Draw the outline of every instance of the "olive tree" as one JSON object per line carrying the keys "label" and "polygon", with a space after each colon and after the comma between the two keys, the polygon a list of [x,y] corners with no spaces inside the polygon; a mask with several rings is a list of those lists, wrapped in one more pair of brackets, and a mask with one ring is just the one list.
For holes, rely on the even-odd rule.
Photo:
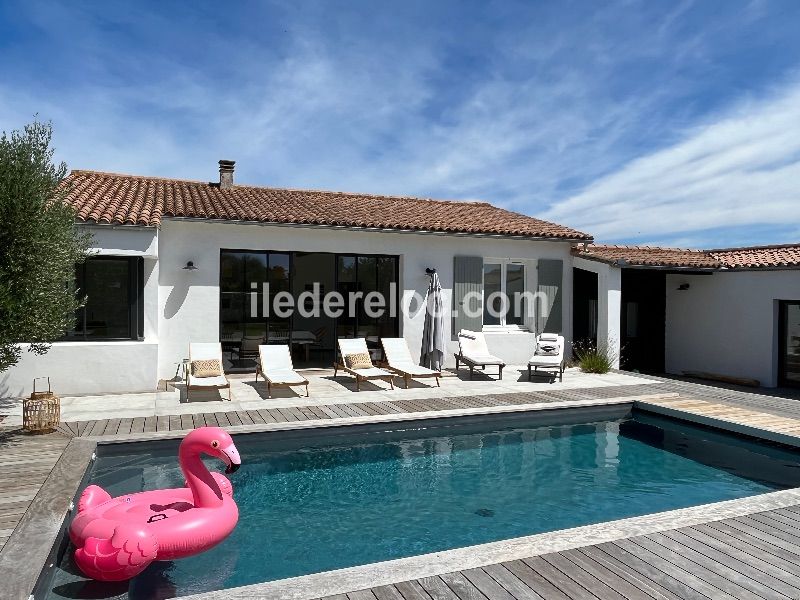
{"label": "olive tree", "polygon": [[6,370],[20,360],[23,348],[20,344],[27,342],[29,351],[38,354],[46,353],[52,341],[59,339],[73,323],[75,312],[83,303],[74,291],[75,265],[85,259],[91,238],[76,225],[75,212],[65,201],[68,191],[64,182],[67,172],[65,163],[53,163],[52,124],[35,121],[19,131],[4,132],[0,138],[0,371]]}

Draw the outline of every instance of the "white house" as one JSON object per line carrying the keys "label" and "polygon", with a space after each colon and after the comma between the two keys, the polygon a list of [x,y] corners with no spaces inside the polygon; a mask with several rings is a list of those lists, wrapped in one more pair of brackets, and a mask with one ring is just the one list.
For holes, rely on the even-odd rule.
{"label": "white house", "polygon": [[[255,340],[291,343],[298,366],[331,366],[338,336],[359,336],[375,341],[381,336],[403,335],[414,353],[420,352],[424,312],[418,298],[424,297],[428,281],[425,268],[437,269],[446,306],[460,306],[468,292],[548,291],[550,307],[526,306],[502,319],[479,310],[471,316],[461,314],[445,320],[449,339],[461,328],[484,329],[491,350],[512,365],[527,362],[536,330],[556,331],[571,339],[572,244],[592,241],[588,234],[478,202],[457,202],[332,192],[264,188],[233,184],[234,162],[221,160],[219,182],[195,182],[74,170],[68,177],[69,200],[76,209],[80,225],[93,232],[95,255],[77,267],[78,288],[89,300],[76,317],[76,326],[43,357],[24,352],[20,364],[0,375],[0,397],[28,395],[33,377],[48,375],[59,394],[154,391],[160,381],[175,378],[191,342],[222,341],[229,363],[226,370],[254,370],[248,351]],[[410,307],[396,315],[369,316],[361,305],[339,318],[252,314],[252,301],[262,304],[265,282],[271,295],[284,290],[296,298],[317,283],[324,292],[394,292],[397,305]],[[451,340],[447,360],[450,365],[457,343]]]}
{"label": "white house", "polygon": [[590,321],[596,313],[598,343],[608,343],[623,359],[622,368],[677,374],[701,374],[714,377],[755,380],[765,387],[800,385],[800,244],[708,250],[704,251],[632,246],[580,245],[574,251],[573,335],[577,338],[592,336]]}
{"label": "white house", "polygon": [[[756,379],[764,386],[800,385],[800,245],[701,251],[646,247],[594,245],[589,234],[478,202],[460,202],[322,191],[265,188],[233,184],[234,162],[220,161],[219,181],[208,183],[73,170],[66,182],[80,225],[94,234],[94,255],[76,269],[78,288],[89,300],[76,316],[76,326],[43,357],[24,352],[20,363],[0,376],[0,397],[28,395],[34,377],[49,376],[59,395],[149,391],[180,373],[190,342],[222,342],[227,371],[253,372],[254,349],[260,342],[290,344],[298,367],[332,365],[337,337],[365,337],[375,347],[381,336],[403,336],[414,354],[420,350],[424,318],[422,302],[429,280],[425,269],[437,269],[442,286],[445,308],[454,310],[445,323],[449,346],[445,365],[453,366],[454,334],[462,328],[485,331],[490,350],[510,364],[525,364],[531,353],[536,332],[561,332],[569,342],[588,339],[622,357],[622,368],[657,373],[701,372],[719,376]],[[312,313],[320,299],[308,296],[315,286],[323,295],[379,292],[399,309],[378,315],[368,312],[365,299],[349,299],[338,318]],[[538,292],[538,296],[498,318],[483,299]],[[283,292],[308,312],[285,316],[260,309]],[[470,297],[479,299],[470,315]]]}

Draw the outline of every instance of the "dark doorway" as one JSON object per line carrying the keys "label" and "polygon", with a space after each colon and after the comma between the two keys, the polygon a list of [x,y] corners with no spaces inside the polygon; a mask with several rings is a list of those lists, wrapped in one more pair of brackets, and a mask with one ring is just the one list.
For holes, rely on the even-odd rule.
{"label": "dark doorway", "polygon": [[780,301],[779,306],[779,386],[785,386],[800,387],[800,301]]}
{"label": "dark doorway", "polygon": [[597,339],[598,279],[597,273],[578,268],[573,268],[573,336],[574,342],[579,343],[589,342],[596,347]]}
{"label": "dark doorway", "polygon": [[623,269],[621,276],[622,291],[621,296],[621,368],[627,370],[654,373],[664,373],[665,361],[665,337],[666,275],[664,271],[628,269]]}

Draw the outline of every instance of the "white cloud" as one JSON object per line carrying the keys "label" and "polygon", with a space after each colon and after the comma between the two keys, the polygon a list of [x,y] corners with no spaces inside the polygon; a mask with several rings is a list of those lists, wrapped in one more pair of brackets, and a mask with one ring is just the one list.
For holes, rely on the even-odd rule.
{"label": "white cloud", "polygon": [[[800,88],[779,98],[747,105],[703,129],[684,129],[744,89],[764,86],[749,79],[731,91],[725,79],[706,81],[728,53],[748,51],[741,39],[755,16],[733,11],[700,23],[689,16],[701,3],[685,3],[665,11],[651,4],[620,2],[568,10],[526,5],[513,25],[495,30],[467,20],[468,28],[424,19],[438,11],[408,9],[416,18],[344,7],[271,5],[238,13],[254,23],[270,23],[272,28],[204,28],[202,43],[195,49],[199,10],[177,24],[158,9],[105,11],[105,4],[76,13],[68,3],[54,13],[48,5],[21,3],[47,41],[49,75],[34,74],[37,61],[24,54],[15,75],[0,82],[0,127],[14,130],[37,113],[54,122],[57,153],[73,167],[206,180],[215,178],[218,158],[237,159],[237,182],[256,184],[484,200],[584,229],[602,239],[703,240],[704,230],[750,222],[772,223],[782,214],[797,219],[796,209],[786,205],[797,166],[798,115],[793,106]],[[629,162],[658,145],[668,149]],[[463,12],[443,9],[448,21]],[[776,29],[753,25],[767,37]],[[762,206],[749,207],[755,197]]]}
{"label": "white cloud", "polygon": [[680,143],[635,160],[615,172],[596,181],[577,194],[553,205],[543,216],[591,232],[597,239],[614,240],[645,236],[661,238],[712,229],[750,225],[784,226],[800,223],[800,84],[793,84],[783,91],[768,98],[742,103],[723,117],[702,127],[692,129]]}

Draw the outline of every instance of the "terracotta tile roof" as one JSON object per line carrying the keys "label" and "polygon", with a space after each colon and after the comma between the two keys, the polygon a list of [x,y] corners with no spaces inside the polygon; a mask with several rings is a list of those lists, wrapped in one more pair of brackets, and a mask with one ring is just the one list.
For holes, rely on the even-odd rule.
{"label": "terracotta tile roof", "polygon": [[67,199],[75,208],[80,220],[97,223],[159,226],[162,217],[190,217],[194,218],[425,231],[453,233],[469,233],[577,240],[591,240],[591,236],[573,229],[499,208],[483,202],[461,202],[336,192],[268,188],[237,185],[221,190],[219,184],[75,170],[67,177],[65,184],[71,187]]}
{"label": "terracotta tile roof", "polygon": [[585,250],[580,246],[573,247],[573,255],[612,264],[628,265],[632,266],[716,269],[746,269],[792,267],[800,267],[800,244],[705,250],[696,250],[642,246],[610,245],[589,244]]}
{"label": "terracotta tile roof", "polygon": [[800,266],[800,244],[790,244],[786,245],[765,246],[708,250],[707,253],[730,268],[767,268]]}
{"label": "terracotta tile roof", "polygon": [[702,250],[696,250],[642,246],[606,245],[591,244],[584,250],[582,246],[573,249],[573,255],[612,264],[636,266],[659,267],[690,268],[706,269],[723,267],[722,263]]}

